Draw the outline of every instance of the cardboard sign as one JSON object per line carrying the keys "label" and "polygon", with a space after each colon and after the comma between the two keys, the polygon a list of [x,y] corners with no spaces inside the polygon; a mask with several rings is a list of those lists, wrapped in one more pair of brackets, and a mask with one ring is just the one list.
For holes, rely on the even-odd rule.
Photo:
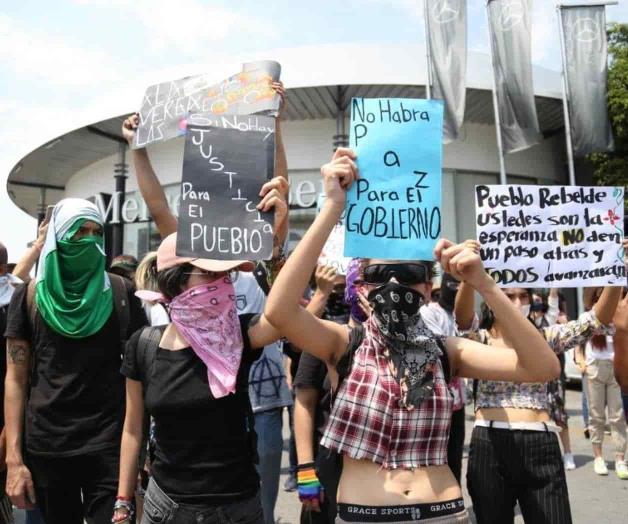
{"label": "cardboard sign", "polygon": [[[338,275],[346,275],[348,265],[351,261],[351,257],[345,257],[343,253],[344,251],[345,236],[344,223],[345,214],[343,214],[338,222],[334,227],[327,240],[322,250],[318,260],[318,265],[324,265],[333,267]],[[320,194],[317,203],[317,211],[319,213],[325,199],[325,194]]]}
{"label": "cardboard sign", "polygon": [[541,186],[525,185],[480,185],[475,187],[477,232],[481,248],[481,256],[487,270],[501,287],[569,287],[592,286],[626,286],[626,272],[622,242],[624,237],[623,226],[624,188],[613,187]]}
{"label": "cardboard sign", "polygon": [[273,247],[273,212],[261,213],[255,208],[261,200],[259,194],[262,185],[272,178],[274,170],[275,136],[275,120],[271,117],[256,115],[225,115],[216,117],[203,126],[189,126],[185,142],[177,241],[177,255],[223,260],[259,260],[271,258]]}
{"label": "cardboard sign", "polygon": [[357,161],[360,177],[348,192],[345,225],[345,257],[381,258],[404,260],[432,260],[434,246],[441,233],[441,184],[443,101],[412,99],[353,99],[351,105],[350,146],[358,155]]}
{"label": "cardboard sign", "polygon": [[208,75],[194,76],[150,86],[145,92],[139,115],[140,120],[133,144],[134,149],[145,147],[149,144],[174,138],[185,134],[187,124],[196,125],[189,117],[196,113],[212,116],[226,114],[251,114],[263,112],[276,113],[281,100],[271,86],[272,81],[279,79],[280,65],[276,62],[264,61],[245,64],[242,72],[232,76],[217,84],[212,84]]}

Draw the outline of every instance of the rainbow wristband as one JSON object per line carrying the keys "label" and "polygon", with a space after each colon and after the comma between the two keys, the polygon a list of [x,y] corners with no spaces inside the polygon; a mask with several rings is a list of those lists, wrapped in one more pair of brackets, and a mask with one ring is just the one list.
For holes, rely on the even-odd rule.
{"label": "rainbow wristband", "polygon": [[323,488],[315,472],[314,463],[298,464],[297,473],[297,483],[298,495],[301,502],[315,500],[320,500],[321,492]]}

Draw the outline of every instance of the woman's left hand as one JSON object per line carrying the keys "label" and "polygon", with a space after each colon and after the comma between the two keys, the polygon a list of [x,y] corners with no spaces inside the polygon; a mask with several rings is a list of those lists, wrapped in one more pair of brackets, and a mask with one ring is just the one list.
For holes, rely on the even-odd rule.
{"label": "woman's left hand", "polygon": [[263,185],[260,191],[259,196],[263,198],[257,206],[258,211],[267,212],[274,209],[275,217],[275,229],[278,229],[283,222],[288,218],[288,210],[287,197],[289,189],[289,183],[284,177],[278,176],[272,179]]}
{"label": "woman's left hand", "polygon": [[280,97],[280,104],[278,112],[278,118],[282,118],[285,114],[286,100],[286,95],[285,88],[282,81],[271,82],[271,86]]}
{"label": "woman's left hand", "polygon": [[486,285],[494,282],[487,274],[484,267],[479,253],[480,249],[478,241],[472,240],[468,240],[463,243],[454,245],[449,241],[442,239],[437,245],[435,252],[438,261],[439,260],[444,271],[448,273],[458,280],[465,281],[480,292]]}

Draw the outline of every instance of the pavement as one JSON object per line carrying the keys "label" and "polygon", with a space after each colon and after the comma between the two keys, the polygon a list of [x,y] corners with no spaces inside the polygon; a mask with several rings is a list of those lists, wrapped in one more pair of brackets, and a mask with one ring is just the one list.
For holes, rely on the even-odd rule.
{"label": "pavement", "polygon": [[[628,523],[628,480],[618,480],[614,471],[612,444],[608,435],[604,445],[604,455],[609,465],[609,475],[602,478],[593,472],[592,454],[590,442],[583,436],[583,423],[581,409],[581,391],[575,388],[567,390],[566,401],[567,409],[570,416],[569,427],[572,450],[575,457],[576,470],[566,472],[573,520],[577,524],[585,524]],[[288,424],[286,416],[284,423],[284,452],[282,460],[282,471],[279,494],[275,514],[276,522],[282,524],[299,524],[300,506],[296,493],[287,493],[283,491],[283,485],[288,473]],[[462,469],[466,471],[468,446],[473,424],[471,417],[467,415],[465,451]],[[472,510],[471,500],[464,484],[463,489],[466,506]],[[514,523],[519,524],[524,522],[521,516],[517,515]],[[467,414],[471,413],[471,408],[467,406]],[[472,514],[472,522],[476,521]],[[465,475],[463,470],[463,480]]]}

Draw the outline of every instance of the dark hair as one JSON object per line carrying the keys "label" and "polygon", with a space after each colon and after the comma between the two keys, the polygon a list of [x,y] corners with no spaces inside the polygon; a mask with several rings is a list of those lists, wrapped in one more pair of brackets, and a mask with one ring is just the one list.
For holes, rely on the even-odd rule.
{"label": "dark hair", "polygon": [[[482,329],[488,330],[492,329],[495,321],[495,317],[493,312],[489,306],[484,302],[482,302],[480,310],[480,319],[479,328]],[[532,290],[528,288],[524,288],[528,294],[529,298],[529,303],[532,304]],[[528,320],[532,321],[528,316]]]}
{"label": "dark hair", "polygon": [[182,293],[190,277],[185,273],[193,272],[195,268],[190,264],[186,263],[162,270],[157,273],[157,283],[159,290],[168,300],[172,300],[176,296]]}

